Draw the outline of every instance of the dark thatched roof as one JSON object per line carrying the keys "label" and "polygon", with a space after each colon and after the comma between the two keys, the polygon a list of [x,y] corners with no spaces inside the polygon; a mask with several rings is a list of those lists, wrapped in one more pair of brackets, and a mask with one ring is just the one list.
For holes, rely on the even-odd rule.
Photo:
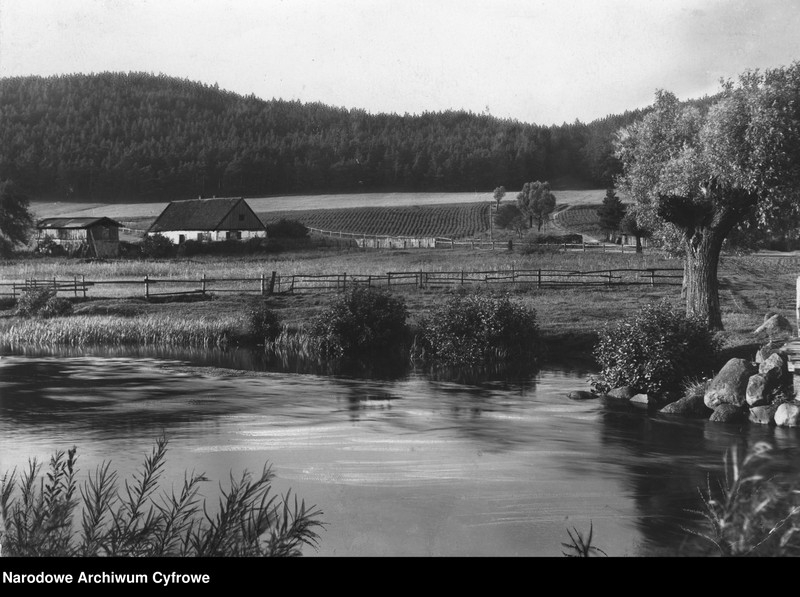
{"label": "dark thatched roof", "polygon": [[37,229],[87,229],[99,225],[118,227],[123,225],[107,217],[61,217],[59,218],[48,218],[40,220],[37,224]]}
{"label": "dark thatched roof", "polygon": [[[226,218],[241,202],[259,225],[256,229],[263,229],[263,224],[242,197],[227,197],[223,198],[213,198],[172,201],[162,212],[149,228],[148,233],[182,230],[217,230]],[[253,225],[243,226],[243,229],[254,229]]]}

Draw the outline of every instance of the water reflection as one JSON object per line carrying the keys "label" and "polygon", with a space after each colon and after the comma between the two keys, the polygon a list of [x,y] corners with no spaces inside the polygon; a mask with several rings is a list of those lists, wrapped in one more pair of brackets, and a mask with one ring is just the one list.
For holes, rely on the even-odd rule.
{"label": "water reflection", "polygon": [[90,465],[111,455],[122,466],[135,467],[156,436],[166,432],[172,444],[175,475],[189,469],[205,470],[212,479],[225,480],[230,470],[259,469],[266,459],[275,465],[281,481],[327,513],[331,528],[323,539],[322,555],[559,555],[566,527],[592,521],[602,548],[612,555],[656,555],[692,552],[684,527],[697,524],[698,488],[722,472],[722,455],[733,443],[745,448],[765,439],[782,448],[800,445],[798,431],[755,425],[736,426],[659,415],[613,401],[569,401],[568,391],[585,388],[591,369],[549,369],[514,377],[507,371],[483,372],[470,383],[409,368],[385,378],[272,371],[259,356],[243,351],[173,351],[104,349],[102,356],[81,351],[36,351],[0,358],[0,470],[25,463],[30,456],[49,457],[53,450],[77,445]]}

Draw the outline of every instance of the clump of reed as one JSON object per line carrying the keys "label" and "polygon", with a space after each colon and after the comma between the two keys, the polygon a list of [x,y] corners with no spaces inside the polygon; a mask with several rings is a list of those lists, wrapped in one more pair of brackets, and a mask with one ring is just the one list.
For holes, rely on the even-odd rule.
{"label": "clump of reed", "polygon": [[103,345],[167,345],[197,347],[224,347],[241,334],[241,319],[233,315],[214,318],[204,317],[187,318],[165,313],[123,317],[92,315],[38,319],[11,319],[0,324],[0,343],[11,345],[35,345],[44,346],[57,345],[80,346]]}
{"label": "clump of reed", "polygon": [[81,486],[77,483],[76,448],[57,452],[51,457],[47,473],[42,477],[42,465],[33,459],[22,473],[6,472],[0,481],[0,543],[3,555],[23,557],[92,557],[96,556],[133,557],[196,556],[203,557],[300,556],[304,547],[318,548],[321,511],[315,506],[308,507],[289,493],[280,496],[272,492],[273,473],[268,465],[256,477],[245,471],[238,479],[231,474],[229,489],[220,488],[221,495],[215,514],[199,496],[200,485],[208,480],[204,474],[187,474],[180,492],[158,491],[166,460],[167,439],[158,439],[139,470],[121,486],[117,474],[106,461]]}
{"label": "clump of reed", "polygon": [[793,461],[795,457],[764,442],[759,442],[743,456],[735,446],[724,455],[725,476],[714,488],[710,481],[701,495],[703,509],[694,513],[702,515],[706,523],[704,531],[686,529],[710,544],[718,556],[800,556],[800,478]]}

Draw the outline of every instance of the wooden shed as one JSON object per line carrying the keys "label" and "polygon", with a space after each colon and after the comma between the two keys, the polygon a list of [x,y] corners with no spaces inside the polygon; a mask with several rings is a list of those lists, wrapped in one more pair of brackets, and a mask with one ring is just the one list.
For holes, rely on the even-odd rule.
{"label": "wooden shed", "polygon": [[119,228],[123,225],[107,217],[61,217],[41,219],[37,224],[37,245],[41,246],[43,242],[47,239],[62,247],[68,255],[92,256],[100,258],[115,257],[119,255]]}
{"label": "wooden shed", "polygon": [[214,198],[171,201],[145,233],[151,236],[159,233],[178,245],[188,240],[207,242],[229,240],[244,240],[252,238],[265,238],[267,234],[265,226],[246,201],[241,197],[229,197],[225,198]]}

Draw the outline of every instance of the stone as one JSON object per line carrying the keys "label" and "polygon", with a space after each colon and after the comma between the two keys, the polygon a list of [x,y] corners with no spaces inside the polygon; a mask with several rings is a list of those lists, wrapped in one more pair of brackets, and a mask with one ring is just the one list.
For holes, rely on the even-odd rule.
{"label": "stone", "polygon": [[621,387],[615,388],[610,391],[606,394],[607,397],[620,400],[629,400],[637,393],[629,386],[623,386]]}
{"label": "stone", "polygon": [[760,374],[750,376],[746,390],[746,402],[750,407],[767,405],[770,401],[767,378]]}
{"label": "stone", "polygon": [[739,405],[723,403],[716,407],[708,419],[711,421],[723,423],[737,423],[745,420],[746,409]]}
{"label": "stone", "polygon": [[706,406],[702,395],[687,396],[664,406],[659,412],[666,414],[672,414],[693,417],[700,417],[707,418],[713,411]]}
{"label": "stone", "polygon": [[781,382],[788,374],[788,368],[787,361],[777,353],[773,353],[759,364],[759,374],[763,376],[766,381],[767,389],[771,390],[778,386]]}
{"label": "stone", "polygon": [[774,404],[768,404],[770,405],[757,406],[750,408],[748,420],[754,423],[770,425],[776,423],[774,418],[778,405]]}
{"label": "stone", "polygon": [[577,391],[572,391],[567,395],[569,399],[576,400],[581,400],[594,399],[598,398],[598,395],[590,391],[586,391],[576,390]]}
{"label": "stone", "polygon": [[779,405],[776,410],[774,416],[774,421],[777,426],[788,426],[793,427],[800,426],[800,404],[793,402],[787,402]]}
{"label": "stone", "polygon": [[636,394],[630,398],[630,403],[635,404],[651,407],[656,406],[660,406],[662,403],[655,394],[650,394],[644,393]]}
{"label": "stone", "polygon": [[746,403],[746,392],[749,379],[756,371],[755,366],[749,361],[739,358],[734,358],[729,360],[711,381],[706,390],[704,397],[704,402],[708,408],[715,409],[721,404],[732,404],[736,406],[740,406]]}
{"label": "stone", "polygon": [[771,341],[778,339],[788,339],[794,335],[794,328],[787,318],[780,314],[766,313],[765,320],[753,333],[756,335],[766,334]]}

